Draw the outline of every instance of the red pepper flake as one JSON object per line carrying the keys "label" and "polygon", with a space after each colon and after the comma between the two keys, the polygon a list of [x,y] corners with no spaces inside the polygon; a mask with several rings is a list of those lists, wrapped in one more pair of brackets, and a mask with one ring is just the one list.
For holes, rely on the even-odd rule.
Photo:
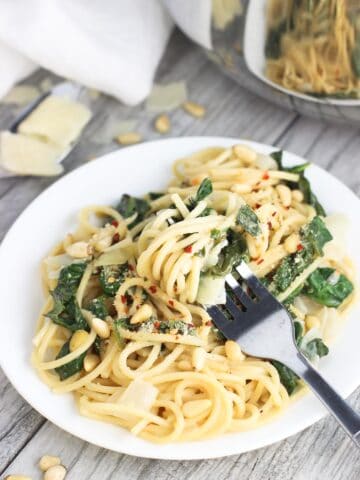
{"label": "red pepper flake", "polygon": [[178,289],[176,284],[174,287],[174,292],[177,292]]}
{"label": "red pepper flake", "polygon": [[264,262],[264,259],[261,259],[261,258],[255,262],[257,263],[255,264],[259,265]]}
{"label": "red pepper flake", "polygon": [[207,326],[211,327],[213,325],[211,320],[209,320],[204,324]]}
{"label": "red pepper flake", "polygon": [[126,295],[121,295],[121,301],[124,305],[125,304],[127,303],[127,299]]}
{"label": "red pepper flake", "polygon": [[137,305],[136,308],[136,310],[139,310],[140,309],[140,305]]}
{"label": "red pepper flake", "polygon": [[112,239],[113,243],[115,243],[119,242],[120,238],[120,237],[119,233],[115,233]]}
{"label": "red pepper flake", "polygon": [[285,209],[288,210],[290,209],[290,206],[286,206]]}
{"label": "red pepper flake", "polygon": [[153,294],[155,294],[157,291],[157,287],[153,285],[149,287],[150,292]]}
{"label": "red pepper flake", "polygon": [[263,180],[268,180],[270,177],[268,172],[265,172],[262,177]]}
{"label": "red pepper flake", "polygon": [[160,327],[160,323],[161,322],[157,321],[155,322],[154,323],[154,327],[158,329]]}
{"label": "red pepper flake", "polygon": [[304,249],[303,245],[299,243],[296,248],[297,251],[299,252],[303,250]]}
{"label": "red pepper flake", "polygon": [[173,300],[169,300],[168,303],[171,307],[174,307],[174,301]]}
{"label": "red pepper flake", "polygon": [[259,192],[259,189],[258,188],[254,188],[253,187],[252,192],[257,193]]}
{"label": "red pepper flake", "polygon": [[256,202],[255,207],[257,209],[261,207],[261,204],[257,203]]}
{"label": "red pepper flake", "polygon": [[135,267],[131,264],[129,264],[128,267],[130,271],[134,271],[135,269]]}
{"label": "red pepper flake", "polygon": [[111,223],[112,226],[117,227],[119,226],[119,222],[117,220],[113,220]]}
{"label": "red pepper flake", "polygon": [[188,245],[188,246],[184,248],[184,252],[188,253],[192,253],[192,245]]}
{"label": "red pepper flake", "polygon": [[267,221],[267,224],[270,230],[272,229],[272,224],[270,220],[268,223]]}

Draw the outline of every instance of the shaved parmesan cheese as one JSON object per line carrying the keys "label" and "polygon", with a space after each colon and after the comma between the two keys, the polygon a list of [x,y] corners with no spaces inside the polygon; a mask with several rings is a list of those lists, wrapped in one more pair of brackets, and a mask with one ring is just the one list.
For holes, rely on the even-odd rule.
{"label": "shaved parmesan cheese", "polygon": [[155,84],[146,102],[146,109],[151,112],[161,112],[170,111],[175,109],[182,105],[186,101],[187,95],[186,84],[183,82],[177,82],[164,85],[159,85]]}
{"label": "shaved parmesan cheese", "polygon": [[57,255],[48,257],[44,260],[44,262],[49,280],[50,279],[56,279],[59,277],[60,271],[63,267],[71,264],[74,260],[73,258],[66,254],[59,254],[61,255]]}
{"label": "shaved parmesan cheese", "polygon": [[58,147],[42,142],[35,138],[25,136],[4,131],[0,135],[0,165],[6,169],[12,172],[24,175],[36,175],[51,176],[60,174],[63,170],[62,166],[56,162],[60,152]]}
{"label": "shaved parmesan cheese", "polygon": [[29,85],[17,85],[12,88],[7,94],[6,96],[1,99],[1,103],[8,104],[25,105],[36,99],[40,95],[40,91],[37,87]]}
{"label": "shaved parmesan cheese", "polygon": [[345,215],[341,214],[333,214],[325,217],[325,224],[333,237],[335,243],[342,246],[345,246],[347,242],[347,236],[349,229],[349,220]]}
{"label": "shaved parmesan cheese", "polygon": [[131,247],[126,249],[115,249],[104,253],[97,258],[94,263],[95,266],[100,266],[117,265],[122,264],[129,260],[134,253]]}
{"label": "shaved parmesan cheese", "polygon": [[63,148],[68,147],[79,135],[81,131],[91,118],[91,113],[89,109],[80,103],[72,101],[64,97],[52,96],[48,96],[19,126],[18,131],[23,134],[36,136],[44,139],[49,142],[53,142]]}
{"label": "shaved parmesan cheese", "polygon": [[204,305],[211,305],[222,304],[226,303],[225,279],[221,277],[214,277],[210,275],[205,275],[200,279],[199,286],[196,301]]}
{"label": "shaved parmesan cheese", "polygon": [[149,411],[156,400],[159,390],[151,384],[147,382],[140,379],[134,379],[128,386],[118,401],[118,403],[141,410]]}
{"label": "shaved parmesan cheese", "polygon": [[256,161],[255,159],[255,164],[259,169],[264,170],[278,170],[278,166],[276,162],[271,156],[262,154],[257,154]]}

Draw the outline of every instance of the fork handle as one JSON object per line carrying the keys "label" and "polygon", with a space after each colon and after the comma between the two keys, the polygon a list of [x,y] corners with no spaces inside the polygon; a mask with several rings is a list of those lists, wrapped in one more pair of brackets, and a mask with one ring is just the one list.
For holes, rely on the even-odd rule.
{"label": "fork handle", "polygon": [[350,406],[327,382],[309,362],[299,353],[290,367],[304,380],[337,420],[359,449],[360,447],[360,415],[355,412]]}

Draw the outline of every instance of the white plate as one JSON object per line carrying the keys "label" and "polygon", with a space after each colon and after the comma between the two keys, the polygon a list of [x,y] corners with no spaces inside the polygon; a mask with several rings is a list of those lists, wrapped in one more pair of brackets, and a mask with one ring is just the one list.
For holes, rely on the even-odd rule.
{"label": "white plate", "polygon": [[244,59],[249,70],[262,81],[286,94],[308,101],[318,103],[345,106],[360,106],[360,99],[338,99],[329,97],[321,98],[317,98],[313,96],[287,89],[272,81],[265,76],[265,70],[266,60],[265,56],[266,34],[266,5],[268,0],[249,0],[245,23],[244,42]]}
{"label": "white plate", "polygon": [[[41,381],[30,365],[31,342],[34,332],[36,319],[43,302],[40,284],[39,263],[49,249],[75,227],[77,212],[84,206],[95,203],[116,204],[122,194],[126,192],[137,195],[160,189],[168,183],[171,173],[171,165],[175,159],[209,146],[227,146],[240,141],[235,139],[206,137],[192,137],[151,142],[119,150],[89,163],[62,178],[41,194],[19,217],[6,236],[0,249],[1,274],[0,278],[2,334],[0,338],[0,364],[11,382],[21,395],[38,411],[57,426],[91,443],[116,451],[138,456],[165,459],[201,459],[236,454],[265,446],[299,432],[324,416],[325,410],[315,398],[310,394],[291,405],[284,413],[271,423],[253,431],[227,435],[201,442],[171,444],[162,446],[150,444],[132,435],[126,430],[80,416],[77,411],[71,394],[61,395],[54,394]],[[359,308],[355,308],[349,317],[339,341],[331,348],[330,355],[321,361],[321,370],[327,379],[346,397],[360,384],[360,350],[357,343],[360,336]],[[320,199],[331,213],[339,211],[347,214],[351,222],[351,229],[349,250],[360,272],[360,254],[356,244],[360,236],[360,202],[350,190],[329,174],[316,166],[311,166],[307,173]],[[273,151],[274,147],[243,141],[264,154]],[[293,154],[285,153],[285,163],[291,165],[304,161]]]}

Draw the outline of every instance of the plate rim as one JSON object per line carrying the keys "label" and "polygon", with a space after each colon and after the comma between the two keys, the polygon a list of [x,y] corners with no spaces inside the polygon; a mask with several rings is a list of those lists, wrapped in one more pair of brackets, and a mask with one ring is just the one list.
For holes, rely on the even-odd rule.
{"label": "plate rim", "polygon": [[[243,453],[270,445],[300,432],[325,416],[327,411],[323,409],[301,422],[301,426],[295,424],[287,431],[261,442],[258,446],[253,446],[249,448],[232,448],[225,452],[218,453],[207,450],[205,454],[197,452],[195,447],[188,455],[161,452],[161,446],[157,445],[149,451],[136,452],[133,448],[127,448],[127,444],[120,444],[118,449],[103,439],[91,438],[76,429],[66,428],[58,418],[54,418],[30,396],[30,397],[21,389],[21,382],[16,380],[16,376],[8,372],[3,357],[3,353],[0,348],[0,365],[9,381],[18,393],[37,411],[48,420],[62,430],[87,442],[109,450],[134,456],[140,456],[144,458],[175,460],[195,460],[217,458]],[[96,158],[91,163],[99,163],[107,159],[121,155],[125,156],[130,149],[134,151],[144,149],[151,149],[153,145],[177,143],[194,143],[194,151],[203,148],[209,147],[215,144],[224,145],[236,143],[241,143],[251,145],[255,148],[276,149],[276,146],[248,140],[231,137],[211,136],[189,136],[185,137],[174,137],[150,141],[124,148],[119,149]],[[69,179],[77,176],[88,168],[89,163],[85,163],[57,180],[38,195],[21,213],[16,219],[6,233],[0,245],[0,264],[6,245],[7,239],[11,233],[34,206],[41,202],[48,192],[58,188],[59,184],[66,183]],[[320,170],[322,174],[335,180],[339,186],[346,189],[348,193],[352,195],[354,200],[360,204],[360,200],[352,190],[331,174],[317,165],[312,163],[312,168]],[[360,379],[354,380],[352,385],[347,385],[342,395],[349,396],[360,384]],[[284,153],[296,158],[299,163],[305,160],[301,157],[284,149]],[[187,442],[193,446],[200,444],[206,444],[207,440],[203,441]],[[178,154],[171,154],[171,161],[177,158]],[[184,443],[174,443],[169,445],[176,446]],[[222,436],[215,439],[220,443]],[[226,433],[225,436],[239,434]],[[150,442],[144,442],[148,445],[154,447]],[[254,430],[259,431],[263,426]],[[201,142],[201,146],[196,143]]]}

